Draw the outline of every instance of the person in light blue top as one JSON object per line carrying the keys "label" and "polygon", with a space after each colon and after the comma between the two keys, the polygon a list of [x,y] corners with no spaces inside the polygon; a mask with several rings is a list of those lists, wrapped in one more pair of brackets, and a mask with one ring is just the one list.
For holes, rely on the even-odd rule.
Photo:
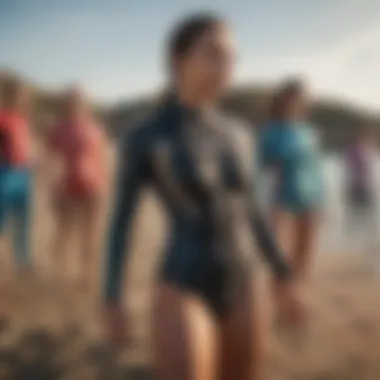
{"label": "person in light blue top", "polygon": [[323,181],[320,160],[319,142],[317,132],[307,120],[307,108],[306,91],[303,84],[297,80],[289,80],[280,87],[274,98],[271,119],[261,132],[259,150],[263,169],[270,169],[274,176],[274,191],[271,203],[275,226],[278,231],[292,231],[292,236],[285,236],[287,243],[289,237],[293,240],[290,249],[295,270],[302,276],[305,274],[317,229],[318,214],[323,201]]}

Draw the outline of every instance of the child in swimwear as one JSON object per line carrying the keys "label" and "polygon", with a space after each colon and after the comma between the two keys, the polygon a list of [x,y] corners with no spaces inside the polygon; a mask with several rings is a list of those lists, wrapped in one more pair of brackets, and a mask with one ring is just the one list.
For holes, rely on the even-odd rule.
{"label": "child in swimwear", "polygon": [[[365,231],[370,233],[370,236],[366,236],[366,241],[373,242],[377,234],[377,230],[378,224],[377,220],[376,187],[376,178],[375,171],[376,155],[370,127],[364,125],[358,127],[345,153],[344,160],[346,176],[345,187],[345,200],[346,198],[349,214],[347,219],[350,234],[355,234],[359,231]],[[371,251],[375,248],[371,244]]]}
{"label": "child in swimwear", "polygon": [[[316,238],[319,213],[323,198],[323,181],[321,169],[317,133],[307,120],[307,112],[306,91],[303,84],[296,80],[291,80],[282,85],[276,95],[273,103],[271,120],[262,131],[260,147],[262,162],[265,168],[269,168],[275,176],[275,192],[272,202],[272,211],[276,230],[281,234],[280,240],[287,245],[287,238],[291,239],[290,246],[287,246],[296,274],[300,277],[304,277],[309,270],[311,255]],[[290,236],[284,235],[290,228]]]}
{"label": "child in swimwear", "polygon": [[77,88],[71,88],[64,94],[63,109],[60,119],[50,132],[48,136],[47,143],[50,163],[53,158],[59,165],[57,170],[49,175],[52,183],[50,187],[53,204],[53,211],[56,222],[56,228],[53,240],[53,252],[57,275],[65,274],[65,269],[68,251],[68,244],[73,234],[80,242],[80,254],[83,271],[81,282],[87,288],[93,284],[97,259],[96,254],[98,246],[99,225],[106,185],[106,142],[100,127],[95,121],[90,112],[83,93]]}
{"label": "child in swimwear", "polygon": [[14,251],[17,267],[23,271],[31,269],[30,244],[29,238],[30,226],[31,178],[31,160],[30,149],[31,141],[28,122],[26,114],[29,101],[28,89],[22,83],[15,80],[11,80],[4,85],[1,97],[0,122],[0,229],[3,234],[6,223],[11,222],[12,247]]}

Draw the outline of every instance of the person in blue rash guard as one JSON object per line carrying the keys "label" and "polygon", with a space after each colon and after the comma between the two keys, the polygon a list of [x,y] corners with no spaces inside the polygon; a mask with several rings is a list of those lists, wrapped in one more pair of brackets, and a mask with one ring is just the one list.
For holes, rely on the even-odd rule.
{"label": "person in blue rash guard", "polygon": [[224,21],[211,15],[197,15],[184,21],[173,34],[169,48],[171,73],[173,78],[173,94],[160,105],[152,116],[130,131],[121,144],[116,200],[112,215],[105,283],[105,300],[106,304],[105,325],[108,338],[115,344],[123,344],[125,323],[120,303],[122,271],[126,258],[125,243],[131,230],[132,216],[143,186],[149,183],[159,195],[171,222],[170,238],[164,253],[164,261],[159,273],[152,309],[153,322],[152,331],[153,365],[158,379],[168,380],[189,379],[194,380],[229,379],[240,380],[257,379],[261,330],[256,324],[258,307],[255,303],[252,258],[239,251],[235,239],[238,222],[242,219],[249,219],[261,252],[273,271],[282,295],[280,299],[284,316],[290,322],[297,322],[302,315],[300,304],[293,291],[291,270],[278,248],[257,206],[251,184],[252,168],[242,156],[241,141],[251,147],[250,131],[238,122],[217,111],[214,104],[229,80],[233,63],[233,48],[230,30]]}
{"label": "person in blue rash guard", "polygon": [[291,235],[279,237],[287,245],[293,266],[297,276],[301,279],[306,275],[317,232],[319,213],[323,200],[324,189],[318,138],[316,131],[306,118],[306,91],[303,84],[297,80],[290,80],[281,86],[276,95],[273,104],[271,120],[262,130],[259,147],[263,166],[272,170],[274,177],[274,195],[272,200],[274,227],[280,234],[291,231]]}

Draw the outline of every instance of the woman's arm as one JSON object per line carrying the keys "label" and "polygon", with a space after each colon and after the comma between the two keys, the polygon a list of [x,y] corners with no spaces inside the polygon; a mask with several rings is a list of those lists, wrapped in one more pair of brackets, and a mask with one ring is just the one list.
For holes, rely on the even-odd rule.
{"label": "woman's arm", "polygon": [[104,126],[98,123],[97,128],[98,150],[100,157],[100,162],[99,173],[102,183],[104,187],[105,194],[109,194],[111,178],[110,173],[109,167],[110,157],[110,145],[111,145]]}
{"label": "woman's arm", "polygon": [[[262,166],[271,164],[271,153],[269,147],[270,136],[265,132],[261,135],[257,144],[253,136],[252,129],[246,128],[247,133],[245,134],[245,138],[240,137],[240,146],[248,143],[249,145],[246,150],[248,152],[250,148],[250,153],[246,154],[251,161],[249,165],[250,169],[250,180],[248,181],[249,201],[248,215],[252,230],[258,244],[260,252],[266,261],[269,263],[277,278],[282,279],[288,278],[291,274],[291,269],[287,262],[283,253],[278,244],[270,227],[269,226],[260,206],[260,201],[257,192],[258,186],[252,182],[258,178],[260,182]],[[239,152],[244,152],[244,149],[239,149]]]}
{"label": "woman's arm", "polygon": [[132,216],[136,205],[140,186],[143,178],[142,167],[143,142],[140,136],[141,132],[140,128],[132,131],[130,135],[125,138],[122,143],[119,154],[119,165],[115,183],[115,201],[112,210],[110,225],[110,230],[108,239],[106,271],[105,278],[105,298],[107,303],[118,303],[120,292],[123,266],[127,255],[125,251],[125,247],[127,243]]}
{"label": "woman's arm", "polygon": [[249,217],[252,229],[262,255],[271,267],[276,277],[281,280],[289,278],[292,273],[291,268],[286,259],[277,241],[276,240],[273,232],[269,226],[267,221],[257,204],[253,194],[251,194],[252,199],[250,203],[249,213]]}
{"label": "woman's arm", "polygon": [[9,142],[8,123],[5,121],[1,120],[0,123],[0,165],[7,165],[8,163],[9,158],[7,153]]}

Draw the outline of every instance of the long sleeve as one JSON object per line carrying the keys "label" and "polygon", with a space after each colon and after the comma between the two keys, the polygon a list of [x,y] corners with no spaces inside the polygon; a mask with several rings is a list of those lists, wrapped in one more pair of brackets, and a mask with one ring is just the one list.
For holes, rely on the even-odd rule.
{"label": "long sleeve", "polygon": [[124,263],[127,258],[126,246],[131,227],[130,225],[136,204],[142,178],[141,165],[142,147],[137,140],[135,131],[124,140],[120,149],[119,158],[119,166],[115,184],[116,188],[115,201],[113,208],[111,211],[110,230],[108,238],[106,274],[105,275],[105,296],[107,301],[117,301],[119,297],[122,279],[122,274],[124,267]]}
{"label": "long sleeve", "polygon": [[283,253],[280,248],[264,216],[257,205],[254,199],[251,202],[251,206],[249,212],[250,223],[255,237],[259,247],[260,252],[265,260],[268,262],[277,278],[284,279],[290,276],[292,272],[290,266],[286,260]]}
{"label": "long sleeve", "polygon": [[[251,227],[259,247],[261,254],[271,267],[277,278],[285,278],[291,275],[291,269],[285,258],[273,233],[259,205],[260,203],[257,191],[260,186],[255,186],[252,182],[249,196],[250,200],[249,216]],[[273,159],[271,152],[270,135],[266,129],[260,136],[258,144],[253,143],[254,145],[253,168],[252,178],[261,183],[262,175],[262,171],[264,167],[270,167]]]}

